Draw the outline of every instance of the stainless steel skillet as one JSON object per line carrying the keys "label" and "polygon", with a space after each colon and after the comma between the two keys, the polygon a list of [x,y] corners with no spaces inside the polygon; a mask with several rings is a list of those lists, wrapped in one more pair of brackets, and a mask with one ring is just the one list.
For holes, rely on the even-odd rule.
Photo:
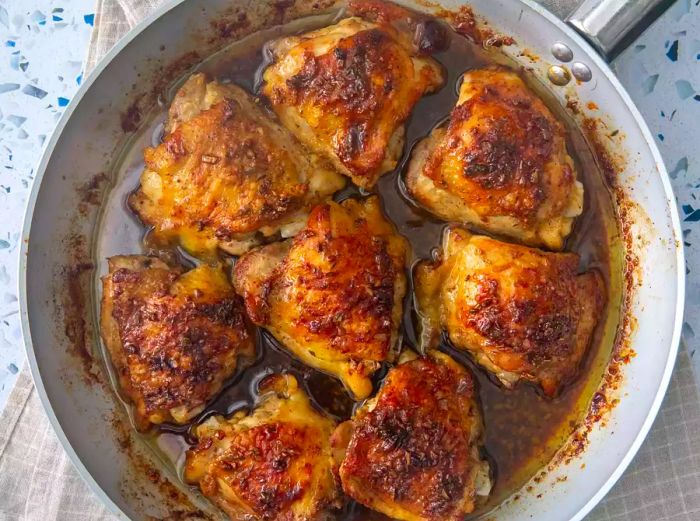
{"label": "stainless steel skillet", "polygon": [[[124,38],[103,60],[67,109],[42,159],[29,203],[23,234],[20,285],[23,331],[35,383],[59,438],[84,478],[103,501],[123,519],[184,518],[208,514],[206,505],[170,480],[155,454],[130,430],[97,356],[92,285],[96,236],[106,234],[125,245],[123,252],[131,252],[125,228],[98,230],[101,205],[111,197],[114,181],[107,173],[163,86],[231,39],[314,11],[315,3],[330,9],[336,2],[291,1],[177,0],[168,2]],[[624,377],[616,393],[623,398],[606,418],[606,425],[593,424],[584,451],[569,465],[556,465],[517,500],[505,502],[493,516],[502,521],[521,519],[556,521],[581,519],[603,496],[626,468],[649,430],[665,392],[675,360],[683,312],[684,267],[680,227],[667,174],[646,125],[603,59],[571,28],[529,0],[473,0],[469,5],[497,31],[514,37],[517,43],[502,50],[546,82],[551,64],[577,71],[580,79],[550,89],[563,106],[576,104],[580,109],[574,117],[590,139],[593,150],[613,178],[627,273],[626,300],[620,345],[638,354],[624,369]],[[647,12],[653,2],[586,2],[571,21],[577,28],[595,33],[590,39],[604,52],[612,52],[632,20]],[[399,2],[419,10],[457,10],[464,2],[443,0],[434,5],[411,1]],[[587,107],[595,107],[596,120],[588,117]],[[240,13],[245,12],[247,23],[242,24]]]}

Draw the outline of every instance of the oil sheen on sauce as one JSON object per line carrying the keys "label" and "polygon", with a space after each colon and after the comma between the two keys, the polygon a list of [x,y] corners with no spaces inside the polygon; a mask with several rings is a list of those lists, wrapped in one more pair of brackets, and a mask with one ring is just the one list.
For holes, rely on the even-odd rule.
{"label": "oil sheen on sauce", "polygon": [[[608,286],[608,311],[601,320],[579,378],[554,399],[544,399],[532,385],[522,384],[509,391],[502,389],[466,355],[443,342],[441,348],[472,370],[477,378],[485,425],[485,451],[494,471],[495,485],[488,503],[481,506],[469,519],[477,519],[517,490],[548,461],[565,441],[584,414],[608,361],[618,322],[621,297],[621,256],[610,196],[586,143],[561,107],[537,80],[531,78],[528,82],[569,128],[569,150],[577,164],[579,175],[586,188],[585,213],[579,220],[565,248],[581,255],[581,269],[596,268],[603,274]],[[382,177],[375,189],[381,196],[386,214],[412,245],[412,263],[429,256],[438,245],[445,223],[413,205],[404,194],[400,175],[415,143],[446,119],[457,99],[458,81],[464,71],[493,63],[509,63],[503,54],[490,54],[450,30],[450,47],[434,56],[445,68],[448,82],[439,92],[420,100],[408,124],[406,145],[402,161],[395,171]],[[268,374],[284,371],[292,372],[302,381],[317,407],[340,420],[348,419],[356,406],[336,379],[305,366],[285,353],[268,333],[259,330],[257,334],[258,356],[253,365],[239,372],[193,425],[212,414],[228,415],[254,406],[258,382]],[[233,82],[255,93],[265,61],[264,43],[271,38],[330,25],[334,14],[298,20],[283,27],[261,32],[233,44],[202,63],[198,69],[223,82]],[[120,207],[112,211],[112,215],[130,221],[128,234],[134,235],[134,217],[124,215],[123,195],[136,188],[142,164],[139,159],[141,151],[162,128],[165,110],[179,83],[165,93],[161,112],[151,114],[150,123],[131,144],[131,149],[115,177],[120,181],[115,191],[122,196]],[[180,476],[187,446],[194,441],[192,426],[166,426],[148,437],[148,442],[168,466]],[[415,346],[413,305],[410,291],[406,299],[402,334],[404,345]],[[337,517],[344,520],[387,519],[351,502]],[[148,245],[147,234],[137,234],[146,239],[140,248],[145,252],[178,257],[186,265],[197,261],[179,252],[153,251]],[[351,187],[336,195],[336,199],[365,194]],[[380,385],[386,369],[376,377],[375,386]],[[135,253],[131,250],[111,253]]]}

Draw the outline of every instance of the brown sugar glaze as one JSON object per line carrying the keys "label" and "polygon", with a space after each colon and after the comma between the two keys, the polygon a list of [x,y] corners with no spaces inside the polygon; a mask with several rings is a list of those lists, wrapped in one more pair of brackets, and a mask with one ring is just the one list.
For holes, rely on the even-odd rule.
{"label": "brown sugar glaze", "polygon": [[[610,195],[586,142],[560,105],[537,80],[525,74],[528,83],[567,126],[570,136],[568,147],[577,164],[579,176],[586,188],[585,210],[567,243],[566,250],[580,254],[582,269],[597,269],[602,273],[608,288],[608,308],[599,325],[578,379],[567,386],[558,398],[547,400],[532,385],[522,384],[513,390],[506,391],[474,364],[468,356],[443,342],[441,348],[472,370],[477,377],[485,424],[485,451],[492,465],[495,480],[491,498],[468,519],[477,519],[519,489],[552,458],[582,418],[599,383],[610,355],[618,322],[621,297],[621,251]],[[447,118],[457,99],[458,80],[465,71],[497,62],[515,67],[499,50],[487,51],[448,29],[450,44],[448,49],[435,55],[447,72],[447,81],[442,90],[419,101],[408,124],[405,150],[398,169],[382,177],[374,191],[380,194],[386,214],[412,245],[412,263],[431,254],[438,245],[445,223],[413,205],[405,195],[401,181],[401,174],[414,144]],[[337,380],[305,366],[285,353],[268,333],[258,330],[258,355],[253,365],[239,372],[193,424],[212,414],[230,415],[237,410],[254,407],[258,381],[272,372],[289,371],[302,381],[317,407],[341,420],[349,418],[355,405]],[[334,14],[305,19],[251,36],[211,57],[196,68],[221,81],[232,81],[252,93],[257,90],[265,60],[264,41],[274,37],[313,29],[330,24]],[[161,455],[164,462],[180,475],[187,443],[193,443],[192,426],[179,427],[166,425],[147,437],[150,445]],[[406,299],[402,336],[406,346],[415,346],[415,316],[410,291]],[[351,502],[337,517],[344,520],[388,519]],[[144,236],[144,251],[173,258],[173,253],[182,263],[198,262],[177,250],[166,251],[150,248],[147,232]],[[365,194],[350,186],[335,196],[337,200]],[[379,386],[387,368],[375,377],[375,385]],[[169,93],[162,109],[168,105],[175,90],[175,85]],[[151,121],[163,121],[162,111]]]}

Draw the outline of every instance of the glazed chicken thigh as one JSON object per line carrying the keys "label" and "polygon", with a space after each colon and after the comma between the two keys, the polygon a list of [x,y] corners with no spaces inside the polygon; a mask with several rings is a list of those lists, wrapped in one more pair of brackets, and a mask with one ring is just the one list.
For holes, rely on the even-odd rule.
{"label": "glazed chicken thigh", "polygon": [[470,352],[478,363],[496,376],[508,388],[522,379],[539,384],[547,396],[556,395],[560,388],[574,377],[584,356],[605,303],[603,279],[595,270],[577,275],[579,256],[572,253],[549,253],[523,246],[505,243],[483,236],[473,235],[462,229],[451,227],[444,235],[441,258],[437,261],[423,261],[416,268],[414,280],[416,304],[423,323],[422,342],[425,347],[438,345],[441,328],[445,329],[453,346]]}
{"label": "glazed chicken thigh", "polygon": [[293,376],[287,375],[272,375],[263,380],[259,402],[250,415],[241,410],[228,420],[220,416],[214,416],[194,429],[199,443],[187,452],[184,476],[187,482],[198,485],[204,494],[227,513],[232,521],[274,520],[279,521],[317,521],[331,519],[330,511],[341,506],[341,499],[332,471],[332,459],[329,439],[336,424],[315,410]]}
{"label": "glazed chicken thigh", "polygon": [[408,17],[407,28],[411,20],[407,11],[384,2],[351,2],[350,11],[370,5],[374,22],[355,16],[342,20],[334,25],[296,36],[286,37],[272,43],[269,48],[274,62],[265,70],[262,91],[285,126],[312,149],[330,159],[339,171],[348,176],[360,187],[371,188],[382,174],[394,169],[403,149],[405,129],[404,125],[416,103],[426,94],[435,90],[443,84],[443,70],[433,59],[423,56],[412,43],[412,36],[399,29],[402,25],[390,23],[393,16]]}
{"label": "glazed chicken thigh", "polygon": [[383,216],[376,196],[361,201],[349,199],[340,203],[330,202],[317,206],[311,213],[307,226],[292,240],[268,245],[250,252],[239,259],[234,268],[234,287],[244,299],[249,315],[255,324],[267,328],[282,345],[306,364],[340,378],[357,400],[367,397],[372,391],[371,376],[383,361],[391,360],[396,346],[402,313],[402,300],[406,291],[405,269],[408,247],[407,242]]}
{"label": "glazed chicken thigh", "polygon": [[246,362],[253,359],[255,349],[251,329],[245,317],[243,303],[235,293],[222,269],[202,266],[184,273],[182,269],[173,269],[157,258],[134,255],[109,258],[109,274],[103,277],[103,295],[101,311],[101,326],[102,336],[116,370],[122,391],[135,407],[135,418],[139,430],[146,430],[152,425],[166,422],[185,423],[202,411],[206,403],[218,393],[226,379],[234,374],[241,356]]}
{"label": "glazed chicken thigh", "polygon": [[255,100],[235,85],[208,82],[202,73],[192,76],[177,93],[170,109],[166,134],[161,145],[144,150],[145,166],[140,187],[129,199],[129,204],[145,224],[153,227],[152,238],[160,242],[178,242],[192,254],[209,257],[219,248],[237,256],[260,242],[262,236],[272,236],[280,232],[289,237],[302,226],[308,214],[308,208],[328,197],[344,185],[344,180],[326,161],[305,150],[292,135],[267,115]]}
{"label": "glazed chicken thigh", "polygon": [[475,508],[478,497],[485,499],[491,488],[488,463],[480,457],[483,427],[473,378],[464,368],[447,355],[431,350],[427,356],[419,358],[412,352],[402,353],[400,365],[390,370],[377,396],[363,405],[351,420],[340,425],[332,438],[334,456],[344,491],[351,498],[394,519],[409,521],[460,521]]}
{"label": "glazed chicken thigh", "polygon": [[408,192],[419,204],[445,220],[471,225],[489,232],[511,236],[529,245],[561,249],[575,219],[583,211],[583,186],[577,179],[573,162],[566,150],[564,127],[528,88],[518,74],[503,67],[496,66],[464,73],[457,104],[451,114],[449,123],[436,129],[416,147],[407,170],[405,181]]}

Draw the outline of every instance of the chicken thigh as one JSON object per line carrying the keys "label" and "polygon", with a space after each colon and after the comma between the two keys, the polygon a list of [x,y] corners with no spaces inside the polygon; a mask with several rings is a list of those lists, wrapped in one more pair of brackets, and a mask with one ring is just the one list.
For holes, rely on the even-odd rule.
{"label": "chicken thigh", "polygon": [[[404,125],[416,103],[426,94],[435,90],[443,84],[443,72],[438,63],[412,44],[412,35],[400,29],[404,24],[409,29],[411,19],[408,11],[387,3],[369,2],[370,8],[365,9],[367,2],[355,1],[350,6],[365,15],[372,11],[374,22],[355,16],[343,20],[332,26],[275,41],[269,48],[273,61],[265,71],[262,91],[285,126],[307,145],[333,162],[338,170],[351,178],[356,185],[370,189],[382,174],[394,169],[403,149],[405,129]],[[396,16],[401,17],[407,23],[391,23]]]}
{"label": "chicken thigh", "polygon": [[305,150],[292,135],[267,115],[250,96],[237,86],[206,81],[204,74],[194,74],[179,91],[170,108],[168,124],[162,144],[144,151],[145,167],[138,190],[129,198],[129,204],[145,224],[153,227],[151,238],[162,243],[177,242],[191,253],[200,256],[213,255],[218,248],[235,255],[243,253],[266,237],[278,234],[289,237],[302,226],[308,214],[308,209],[344,186],[344,180],[326,161]]}
{"label": "chicken thigh", "polygon": [[243,302],[235,293],[222,269],[204,265],[184,273],[182,269],[173,269],[157,258],[134,255],[109,258],[109,274],[103,277],[103,294],[101,312],[101,333],[117,373],[121,389],[134,405],[137,428],[144,431],[152,425],[166,422],[185,423],[202,411],[206,403],[218,393],[226,379],[234,374],[241,356],[245,362],[252,361],[255,349],[251,328],[245,317]]}
{"label": "chicken thigh", "polygon": [[184,475],[186,482],[198,484],[204,495],[224,510],[232,521],[316,521],[333,519],[330,511],[341,506],[341,499],[332,471],[332,459],[329,439],[335,423],[315,410],[293,376],[289,375],[274,375],[266,378],[261,385],[261,397],[251,414],[241,411],[228,420],[220,416],[213,416],[194,430],[199,443],[187,452]]}
{"label": "chicken thigh", "polygon": [[394,519],[409,521],[460,521],[475,508],[476,503],[488,496],[491,486],[488,463],[480,456],[483,426],[473,378],[466,369],[445,354],[431,350],[427,356],[419,358],[409,351],[401,356],[401,364],[390,370],[377,396],[363,405],[351,420],[340,425],[332,438],[334,456],[344,491],[351,498]]}
{"label": "chicken thigh", "polygon": [[494,233],[510,236],[530,245],[561,249],[575,219],[583,211],[583,186],[577,179],[573,162],[567,152],[564,127],[528,88],[518,74],[503,67],[494,67],[464,73],[457,105],[451,113],[449,123],[436,129],[415,148],[405,179],[408,192],[419,204],[443,219],[470,225]]}
{"label": "chicken thigh", "polygon": [[547,396],[556,395],[560,388],[574,377],[586,352],[605,303],[605,295],[602,277],[595,271],[577,274],[579,259],[574,253],[549,253],[523,246],[505,243],[483,236],[473,235],[460,228],[449,228],[444,235],[441,258],[437,261],[423,261],[416,268],[414,280],[417,309],[423,323],[422,342],[425,347],[438,345],[441,328],[445,329],[452,344],[457,348],[469,351],[478,363],[497,377],[507,387],[512,387],[521,379],[539,384]]}
{"label": "chicken thigh", "polygon": [[405,269],[408,249],[407,242],[384,217],[377,196],[362,201],[349,199],[340,203],[330,202],[317,206],[311,213],[307,226],[293,240],[272,244],[250,252],[239,259],[234,268],[234,287],[244,299],[249,315],[255,324],[267,328],[282,345],[306,364],[340,378],[356,399],[366,398],[372,391],[371,376],[383,362],[392,359],[397,342],[402,313],[402,301],[406,291]]}

